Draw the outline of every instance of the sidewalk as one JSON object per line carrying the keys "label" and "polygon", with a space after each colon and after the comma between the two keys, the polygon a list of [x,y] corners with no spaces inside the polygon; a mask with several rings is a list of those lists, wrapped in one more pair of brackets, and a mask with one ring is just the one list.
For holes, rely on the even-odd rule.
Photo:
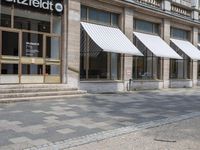
{"label": "sidewalk", "polygon": [[[60,145],[68,144],[68,148],[70,141],[72,146],[81,144],[91,142],[88,138],[95,140],[96,139],[101,139],[135,131],[135,129],[146,126],[147,127],[151,127],[159,124],[163,122],[165,123],[172,122],[180,118],[185,119],[200,115],[200,90],[198,89],[191,90],[181,89],[182,90],[170,91],[144,92],[139,92],[122,94],[102,94],[56,100],[20,102],[18,103],[0,104],[0,149],[5,150],[19,150],[33,147],[33,148],[38,149],[44,147],[50,147],[59,148]],[[80,143],[72,144],[75,141]]]}

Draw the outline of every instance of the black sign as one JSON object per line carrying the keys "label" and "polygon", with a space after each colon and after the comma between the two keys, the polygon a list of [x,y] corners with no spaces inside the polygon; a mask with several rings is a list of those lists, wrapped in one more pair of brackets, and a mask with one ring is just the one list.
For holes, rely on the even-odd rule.
{"label": "black sign", "polygon": [[60,2],[56,0],[57,1],[47,0],[2,0],[7,4],[13,4],[19,7],[28,8],[30,8],[40,10],[47,12],[52,12],[58,14],[62,14],[64,7],[63,9],[63,4]]}

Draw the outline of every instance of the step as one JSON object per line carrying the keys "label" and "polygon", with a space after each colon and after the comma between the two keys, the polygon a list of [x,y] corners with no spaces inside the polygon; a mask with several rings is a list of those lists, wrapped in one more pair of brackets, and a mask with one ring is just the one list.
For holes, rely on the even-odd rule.
{"label": "step", "polygon": [[68,95],[63,95],[47,96],[42,96],[32,97],[28,97],[12,98],[8,98],[0,99],[0,103],[10,103],[17,102],[30,101],[37,100],[35,101],[39,100],[37,101],[42,100],[57,100],[70,98],[75,97],[80,97],[90,95],[86,93],[82,94],[78,93],[80,94]]}
{"label": "step", "polygon": [[85,94],[86,92],[87,91],[77,90],[73,90],[71,91],[60,91],[50,92],[52,91],[48,92],[50,91],[46,92],[47,91],[43,92],[30,92],[26,93],[28,92],[24,93],[12,93],[0,94],[0,99],[9,98],[17,98],[28,97],[32,97],[45,96],[49,96],[64,95],[70,95],[81,94]]}
{"label": "step", "polygon": [[61,87],[57,88],[59,87],[55,88],[54,87],[44,88],[37,88],[33,87],[35,88],[22,88],[14,89],[16,88],[11,89],[13,88],[7,89],[0,89],[0,94],[4,94],[9,93],[7,94],[12,93],[22,93],[37,92],[48,92],[52,91],[50,92],[63,91],[75,91],[79,89],[75,88],[65,88],[67,87],[59,88]]}
{"label": "step", "polygon": [[0,89],[17,89],[32,88],[74,88],[66,84],[10,84],[10,85],[8,84],[6,85],[0,85]]}

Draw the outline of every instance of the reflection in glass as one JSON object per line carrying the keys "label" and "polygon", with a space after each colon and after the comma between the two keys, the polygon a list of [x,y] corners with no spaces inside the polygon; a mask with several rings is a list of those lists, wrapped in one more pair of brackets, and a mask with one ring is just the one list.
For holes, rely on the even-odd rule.
{"label": "reflection in glass", "polygon": [[159,25],[155,23],[150,22],[143,20],[135,20],[135,28],[137,31],[141,31],[146,32],[159,34]]}
{"label": "reflection in glass", "polygon": [[27,75],[42,75],[43,73],[43,65],[29,64],[22,64],[22,74]]}
{"label": "reflection in glass", "polygon": [[2,55],[17,56],[18,56],[18,33],[10,32],[2,31]]}
{"label": "reflection in glass", "polygon": [[80,78],[83,79],[103,79],[114,80],[118,80],[120,79],[121,67],[121,59],[120,54],[105,52],[90,38],[89,37],[84,30],[81,30],[81,34],[80,53]]}
{"label": "reflection in glass", "polygon": [[160,70],[161,66],[161,58],[154,56],[152,52],[147,49],[140,41],[136,40],[136,47],[143,53],[144,57],[133,57],[133,73],[132,75],[133,79],[161,79],[161,74]]}
{"label": "reflection in glass", "polygon": [[171,59],[170,62],[170,78],[173,79],[190,79],[190,64],[191,62],[189,58],[185,59],[179,60],[174,59]]}
{"label": "reflection in glass", "polygon": [[53,33],[61,35],[61,17],[57,16],[55,17],[53,17],[53,23],[52,27],[53,26],[52,28],[53,32],[52,30]]}
{"label": "reflection in glass", "polygon": [[181,29],[175,28],[171,28],[171,37],[180,39],[187,40],[188,39],[188,35],[190,35],[187,33],[189,32]]}
{"label": "reflection in glass", "polygon": [[46,40],[46,58],[59,59],[60,53],[60,41],[58,37],[47,37]]}
{"label": "reflection in glass", "polygon": [[37,34],[33,33],[23,32],[23,45],[22,56],[31,57],[43,57],[43,35],[41,34]]}
{"label": "reflection in glass", "polygon": [[49,15],[38,13],[27,11],[16,9],[15,10],[14,23],[14,27],[20,29],[31,30],[35,31],[44,32],[50,33],[50,15]]}
{"label": "reflection in glass", "polygon": [[111,80],[119,80],[120,72],[120,55],[116,53],[110,53],[111,55]]}
{"label": "reflection in glass", "polygon": [[18,64],[1,64],[1,74],[10,74],[10,75],[14,74],[18,74]]}
{"label": "reflection in glass", "polygon": [[113,14],[112,12],[111,17],[111,25],[117,27],[118,27],[119,23],[119,15],[117,14]]}
{"label": "reflection in glass", "polygon": [[87,7],[83,6],[81,6],[81,20],[87,20]]}
{"label": "reflection in glass", "polygon": [[105,52],[99,52],[98,55],[90,55],[89,59],[89,63],[88,78],[93,79],[107,79],[108,74],[107,63],[107,53]]}
{"label": "reflection in glass", "polygon": [[0,5],[0,26],[7,27],[11,27],[11,8]]}
{"label": "reflection in glass", "polygon": [[58,65],[46,65],[46,75],[59,75],[60,73],[60,66]]}

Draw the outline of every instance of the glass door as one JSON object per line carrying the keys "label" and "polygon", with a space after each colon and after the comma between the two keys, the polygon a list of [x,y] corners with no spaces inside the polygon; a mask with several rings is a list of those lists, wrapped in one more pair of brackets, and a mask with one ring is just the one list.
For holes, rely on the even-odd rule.
{"label": "glass door", "polygon": [[21,36],[22,42],[22,47],[20,63],[21,63],[21,77],[20,79],[21,83],[44,83],[44,50],[43,52],[44,46],[44,35],[39,33],[30,32],[26,31],[27,32],[22,32]]}
{"label": "glass door", "polygon": [[20,38],[20,32],[13,30],[9,30],[1,29],[0,27],[0,39],[1,37],[0,44],[0,71],[1,69],[0,76],[0,83],[3,84],[7,84],[12,83],[10,84],[19,83],[19,60]]}
{"label": "glass door", "polygon": [[45,39],[46,39],[46,45],[45,50],[46,48],[45,55],[45,83],[60,83],[61,81],[60,74],[61,74],[60,72],[61,68],[60,70],[61,65],[60,58],[61,41],[59,36],[53,36],[47,35]]}

